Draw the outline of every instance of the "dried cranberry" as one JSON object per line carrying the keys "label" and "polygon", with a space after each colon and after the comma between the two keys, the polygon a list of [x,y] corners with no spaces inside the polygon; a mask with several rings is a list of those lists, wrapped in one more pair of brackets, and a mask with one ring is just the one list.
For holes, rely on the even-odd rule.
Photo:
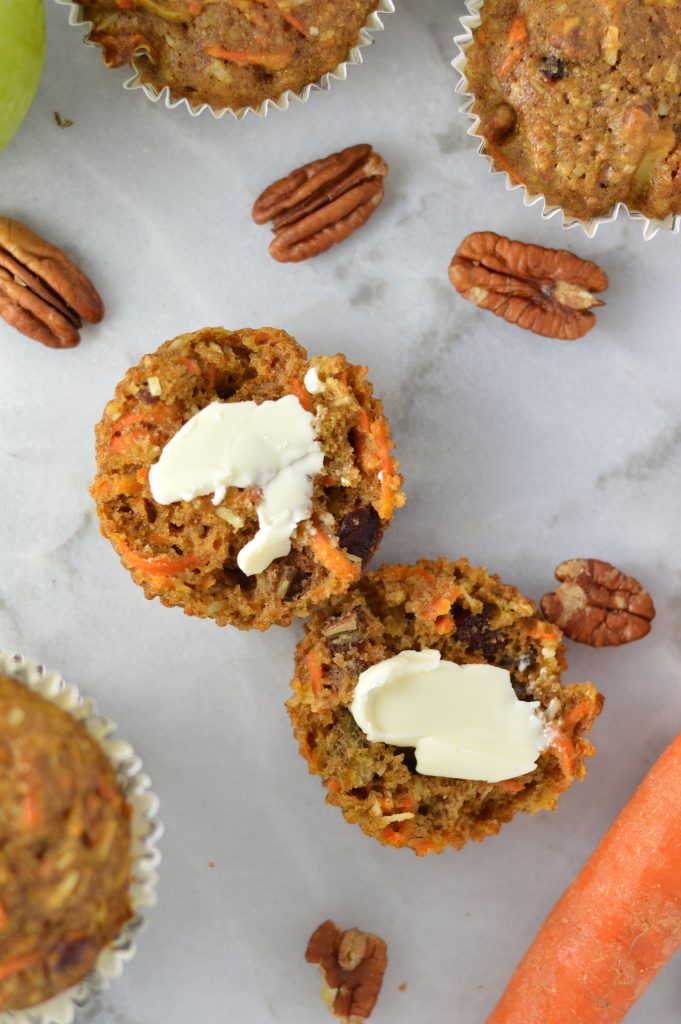
{"label": "dried cranberry", "polygon": [[380,542],[383,532],[383,526],[380,518],[374,507],[370,506],[349,513],[342,518],[337,530],[339,545],[350,554],[360,558],[365,566],[373,555]]}

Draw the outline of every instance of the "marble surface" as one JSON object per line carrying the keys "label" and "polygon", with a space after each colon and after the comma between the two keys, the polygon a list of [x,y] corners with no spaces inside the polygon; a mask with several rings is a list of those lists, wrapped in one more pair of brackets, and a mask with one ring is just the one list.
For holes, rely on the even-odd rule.
{"label": "marble surface", "polygon": [[[98,282],[107,303],[107,318],[73,351],[51,352],[0,325],[2,356],[0,418],[0,645],[44,661],[95,697],[141,754],[161,799],[165,826],[160,897],[133,963],[82,1020],[104,1024],[185,1024],[190,1020],[312,1024],[326,1020],[316,971],[302,960],[307,936],[324,917],[379,932],[389,942],[390,962],[375,1024],[481,1024],[538,925],[657,754],[679,728],[681,633],[679,268],[681,239],[663,234],[644,244],[639,226],[622,218],[591,240],[542,219],[488,174],[457,110],[451,43],[463,5],[449,0],[402,0],[363,65],[307,104],[240,123],[165,110],[121,89],[126,72],[110,72],[67,24],[67,11],[48,2],[49,50],[44,80],[28,121],[0,159],[2,212],[27,221],[67,247]],[[569,644],[570,680],[594,679],[608,700],[594,737],[599,748],[587,781],[565,794],[557,814],[517,819],[496,839],[424,860],[378,845],[344,823],[296,752],[284,708],[298,628],[247,636],[145,601],[99,534],[88,487],[94,472],[93,427],[124,370],[165,338],[209,324],[283,326],[315,353],[343,352],[366,364],[391,416],[409,497],[381,548],[383,560],[466,554],[538,598],[551,584],[553,567],[566,557],[595,556],[610,560],[648,584],[659,609],[650,637],[629,647],[600,651]],[[596,330],[584,341],[568,345],[528,335],[463,302],[447,283],[447,264],[463,235],[481,227],[573,250],[601,261],[613,282]],[[323,257],[298,266],[279,266],[267,256],[268,232],[250,222],[250,202],[265,184],[304,161],[366,138],[391,163],[385,204],[361,233]],[[630,1015],[631,1024],[674,1024],[680,1016],[681,963],[668,967]],[[75,122],[60,131],[52,112]]]}

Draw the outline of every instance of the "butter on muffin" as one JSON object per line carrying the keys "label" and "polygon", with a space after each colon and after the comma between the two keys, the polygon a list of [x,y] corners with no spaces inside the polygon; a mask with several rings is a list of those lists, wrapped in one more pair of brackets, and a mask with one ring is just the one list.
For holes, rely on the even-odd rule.
{"label": "butter on muffin", "polygon": [[596,5],[579,0],[485,0],[481,12],[482,21],[467,51],[464,72],[475,100],[472,110],[480,119],[479,133],[497,170],[504,170],[532,194],[543,194],[548,204],[561,207],[569,216],[583,220],[609,213],[618,202],[651,218],[662,219],[681,212],[681,150],[678,132],[681,114],[681,3],[651,3],[644,0],[610,0]]}
{"label": "butter on muffin", "polygon": [[18,1010],[39,1004],[82,980],[94,965],[100,951],[114,939],[131,915],[129,892],[131,881],[131,809],[118,789],[115,771],[102,749],[80,721],[20,683],[0,674],[0,748],[3,766],[0,779],[0,1011]]}
{"label": "butter on muffin", "polygon": [[98,472],[92,489],[102,530],[148,598],[158,597],[163,604],[244,629],[286,625],[349,588],[374,553],[393,514],[405,502],[387,418],[366,377],[366,367],[350,365],[343,355],[309,359],[304,349],[285,332],[272,328],[232,330],[208,328],[168,341],[125,375],[96,430]]}
{"label": "butter on muffin", "polygon": [[297,650],[293,695],[287,704],[294,732],[311,772],[320,775],[328,791],[327,801],[341,809],[347,821],[383,843],[412,849],[421,856],[494,834],[519,811],[553,810],[562,791],[586,774],[584,759],[594,751],[586,737],[604,701],[591,684],[560,685],[565,663],[560,629],[539,619],[534,604],[513,587],[462,559],[452,563],[440,558],[411,566],[387,565],[359,580],[344,597],[335,598],[312,616]]}
{"label": "butter on muffin", "polygon": [[198,0],[81,0],[85,16],[93,25],[89,39],[103,47],[105,64],[115,68],[134,60],[143,83],[159,91],[168,86],[172,99],[187,99],[192,106],[208,103],[213,109],[254,107],[291,89],[295,93],[334,69],[357,43],[360,30],[379,4],[378,0]]}

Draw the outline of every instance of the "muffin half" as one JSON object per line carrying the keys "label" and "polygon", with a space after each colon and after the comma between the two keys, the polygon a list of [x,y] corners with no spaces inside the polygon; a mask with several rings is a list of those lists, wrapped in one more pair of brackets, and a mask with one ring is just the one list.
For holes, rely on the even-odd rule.
{"label": "muffin half", "polygon": [[[271,328],[231,331],[209,328],[168,341],[125,375],[96,430],[98,472],[92,488],[102,530],[148,598],[158,597],[166,606],[181,606],[187,614],[213,618],[218,624],[263,630],[274,624],[286,625],[349,588],[375,551],[395,509],[404,503],[397,461],[391,456],[392,440],[383,408],[366,379],[366,368],[349,364],[343,355],[308,359],[304,349],[284,332]],[[187,499],[163,500],[153,491],[155,464],[163,462],[165,447],[210,408],[219,416],[225,404],[239,404],[230,414],[264,407],[280,411],[282,399],[301,431],[309,428],[321,467],[311,475],[309,502],[290,536],[290,550],[256,571],[244,561],[244,548],[250,551],[262,525],[264,497],[262,473],[254,484],[217,487]],[[255,439],[250,425],[249,443],[265,444],[269,424]],[[244,461],[243,431],[233,451]]]}
{"label": "muffin half", "polygon": [[[469,839],[480,840],[496,832],[519,811],[554,810],[560,793],[587,773],[584,759],[594,751],[586,737],[604,701],[591,684],[561,685],[560,676],[565,666],[560,630],[538,618],[534,604],[513,587],[462,559],[455,562],[420,560],[415,566],[389,565],[362,577],[345,596],[333,600],[310,619],[296,654],[296,672],[288,708],[294,732],[311,772],[320,775],[328,791],[327,802],[340,807],[346,819],[386,845],[411,847],[419,856],[451,846],[461,848]],[[534,715],[544,734],[535,767],[524,774],[494,782],[419,774],[413,747],[369,740],[352,713],[359,679],[367,670],[407,651],[438,651],[442,664],[487,665],[505,670],[518,702],[537,702],[526,714]]]}

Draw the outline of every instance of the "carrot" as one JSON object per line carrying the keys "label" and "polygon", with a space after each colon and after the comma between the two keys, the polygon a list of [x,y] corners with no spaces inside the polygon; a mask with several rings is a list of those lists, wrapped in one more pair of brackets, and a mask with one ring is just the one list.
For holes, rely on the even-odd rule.
{"label": "carrot", "polygon": [[29,789],[23,798],[21,808],[21,825],[28,829],[35,829],[43,822],[44,818],[40,802],[36,792]]}
{"label": "carrot", "polygon": [[360,567],[352,561],[337,547],[333,545],[329,539],[317,525],[313,523],[308,534],[311,548],[316,558],[327,571],[342,580],[352,582],[360,576]]}
{"label": "carrot", "polygon": [[381,519],[389,520],[395,504],[395,496],[399,488],[399,479],[394,473],[389,441],[384,425],[380,422],[371,420],[366,410],[361,409],[358,418],[358,424],[355,430],[355,446],[359,463],[362,470],[368,474],[378,470],[381,492],[376,509]]}
{"label": "carrot", "polygon": [[273,71],[284,69],[290,62],[295,53],[295,48],[292,46],[275,52],[239,51],[230,51],[218,45],[211,45],[205,48],[207,55],[241,65],[257,65]]}
{"label": "carrot", "polygon": [[446,635],[452,632],[454,625],[453,617],[447,614],[438,616],[435,620],[435,631],[440,635]]}
{"label": "carrot", "polygon": [[31,966],[39,960],[40,954],[34,951],[29,953],[21,954],[8,959],[0,963],[0,982],[21,971],[26,969]]}
{"label": "carrot", "polygon": [[308,676],[313,693],[316,697],[320,694],[324,686],[323,679],[323,671],[321,658],[321,654],[316,648],[312,648],[308,653],[306,659],[306,664]]}
{"label": "carrot", "polygon": [[509,40],[514,43],[521,43],[526,41],[528,36],[527,24],[525,18],[521,15],[520,15],[513,18],[509,32]]}
{"label": "carrot", "polygon": [[165,556],[145,557],[141,555],[123,541],[119,539],[118,543],[121,555],[129,562],[132,567],[152,576],[172,576],[177,575],[189,569],[194,569],[201,565],[201,560],[193,555],[180,556],[173,558]]}
{"label": "carrot", "polygon": [[681,733],[658,759],[622,811],[573,883],[555,905],[516,971],[486,1024],[618,1024],[681,944]]}
{"label": "carrot", "polygon": [[144,484],[135,475],[123,474],[118,476],[108,477],[102,477],[95,481],[90,489],[90,493],[93,498],[100,498],[107,500],[125,495],[133,495],[139,493],[143,488]]}
{"label": "carrot", "polygon": [[178,362],[183,365],[190,375],[200,377],[202,374],[201,367],[197,361],[188,357],[178,357]]}
{"label": "carrot", "polygon": [[314,406],[310,395],[301,383],[296,378],[292,377],[287,381],[287,387],[298,400],[303,408],[310,413],[314,412]]}

